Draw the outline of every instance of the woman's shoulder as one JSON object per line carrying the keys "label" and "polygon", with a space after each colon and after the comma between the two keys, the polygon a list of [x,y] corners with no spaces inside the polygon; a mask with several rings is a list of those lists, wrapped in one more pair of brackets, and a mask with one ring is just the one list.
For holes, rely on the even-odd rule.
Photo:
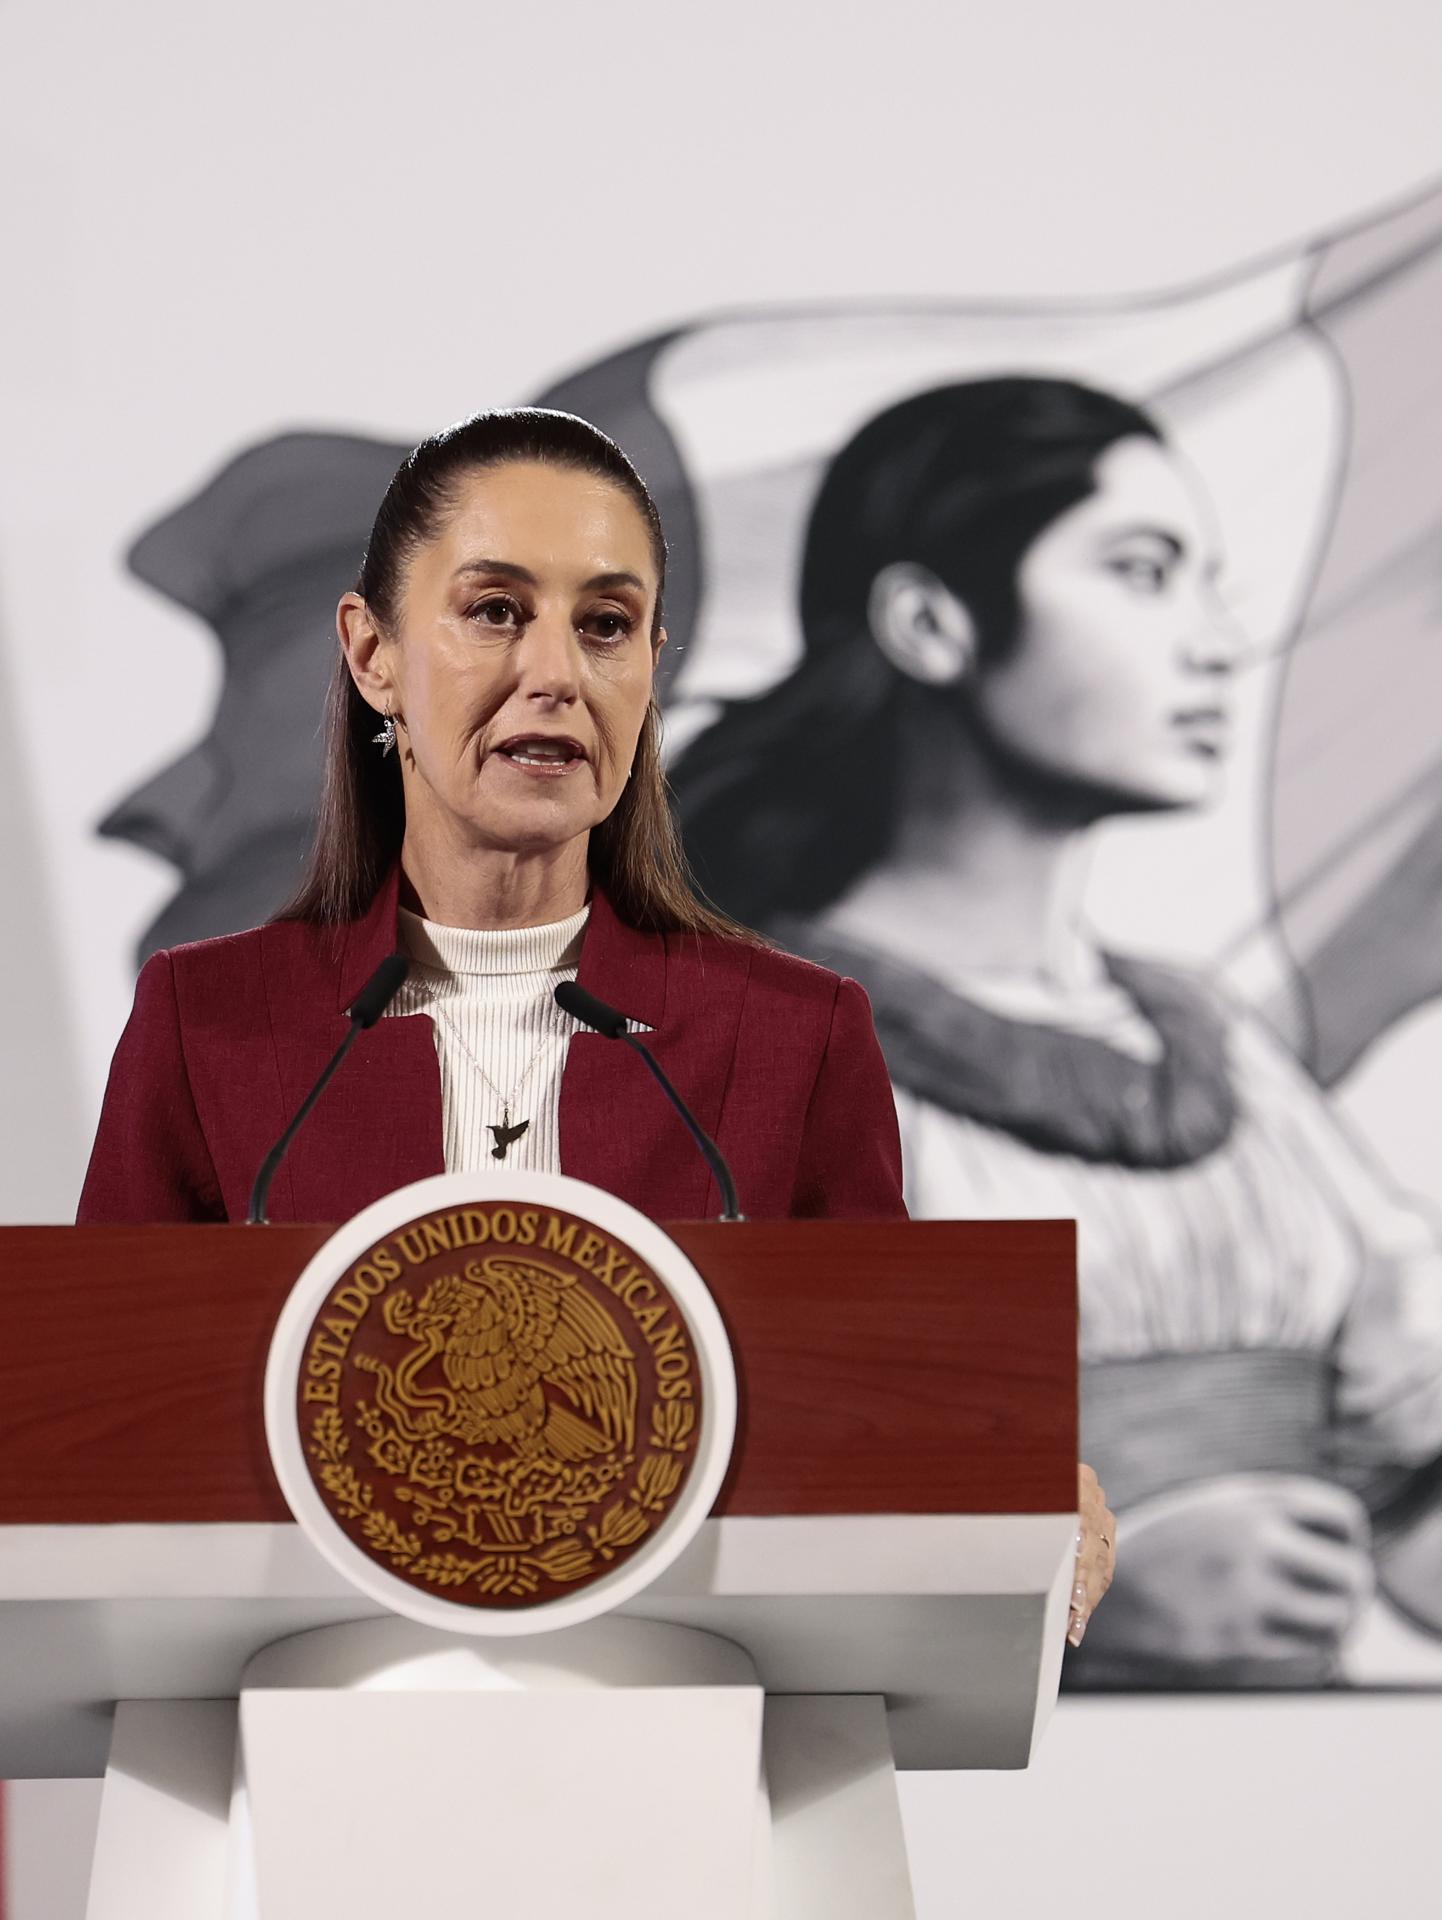
{"label": "woman's shoulder", "polygon": [[270,922],[257,927],[159,950],[148,959],[140,977],[143,985],[154,985],[157,976],[169,978],[181,1008],[201,1006],[221,1010],[233,999],[242,1003],[268,986],[290,992],[323,991],[327,979],[333,980],[344,950],[346,929],[291,920]]}
{"label": "woman's shoulder", "polygon": [[674,960],[714,979],[734,980],[744,985],[747,993],[780,1003],[791,1003],[829,1010],[847,988],[864,1000],[863,989],[837,971],[742,931],[734,936],[707,932],[668,935],[668,946]]}
{"label": "woman's shoulder", "polygon": [[162,950],[176,971],[199,977],[216,977],[255,966],[271,958],[292,957],[313,960],[333,960],[342,948],[348,927],[320,925],[300,920],[275,920],[248,929],[181,944]]}

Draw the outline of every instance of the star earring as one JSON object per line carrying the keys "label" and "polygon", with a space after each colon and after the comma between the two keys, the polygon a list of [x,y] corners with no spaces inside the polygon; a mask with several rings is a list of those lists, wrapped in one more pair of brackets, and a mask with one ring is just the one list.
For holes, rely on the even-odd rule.
{"label": "star earring", "polygon": [[386,757],[396,746],[396,725],[393,713],[388,706],[381,730],[371,740],[371,744],[380,746],[382,750],[382,758]]}

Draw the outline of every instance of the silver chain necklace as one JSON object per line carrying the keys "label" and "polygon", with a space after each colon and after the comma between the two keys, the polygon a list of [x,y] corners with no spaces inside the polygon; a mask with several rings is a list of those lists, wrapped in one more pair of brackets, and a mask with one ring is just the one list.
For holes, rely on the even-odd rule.
{"label": "silver chain necklace", "polygon": [[487,1123],[495,1143],[491,1151],[491,1158],[504,1162],[511,1146],[529,1131],[532,1122],[527,1117],[513,1124],[511,1120],[511,1106],[527,1083],[547,1046],[556,1036],[544,1032],[524,1070],[508,1096],[502,1093],[471,1051],[455,1022],[435,996],[433,988],[427,993],[434,1015],[440,1019],[470,1065],[492,1095],[502,1106],[501,1123]]}

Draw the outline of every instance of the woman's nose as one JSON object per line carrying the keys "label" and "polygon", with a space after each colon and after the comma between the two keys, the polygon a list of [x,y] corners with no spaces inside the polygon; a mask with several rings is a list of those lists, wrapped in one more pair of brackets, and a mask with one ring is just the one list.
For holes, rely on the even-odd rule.
{"label": "woman's nose", "polygon": [[1232,674],[1242,663],[1251,645],[1248,635],[1230,611],[1214,597],[1197,609],[1197,618],[1185,645],[1185,662],[1192,671],[1218,676]]}
{"label": "woman's nose", "polygon": [[579,692],[579,647],[574,633],[568,623],[537,619],[529,624],[519,644],[517,659],[519,690],[525,695],[558,702],[572,701]]}

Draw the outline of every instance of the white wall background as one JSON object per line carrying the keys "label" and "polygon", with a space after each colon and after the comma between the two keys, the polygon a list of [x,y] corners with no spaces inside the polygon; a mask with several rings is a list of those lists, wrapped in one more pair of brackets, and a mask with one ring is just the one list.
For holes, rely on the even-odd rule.
{"label": "white wall background", "polygon": [[[718,307],[857,296],[1109,296],[1185,284],[1362,217],[1442,173],[1442,12],[1432,0],[1225,0],[1186,10],[1162,0],[1009,0],[1008,6],[749,0],[712,13],[651,0],[499,6],[451,0],[380,6],[372,0],[138,0],[127,8],[15,0],[0,13],[0,263],[0,787],[9,935],[0,945],[0,986],[12,1011],[0,1043],[0,1219],[65,1219],[73,1206],[111,1046],[128,1007],[133,939],[173,888],[163,865],[91,832],[112,802],[201,731],[216,691],[219,659],[209,633],[126,578],[118,558],[133,533],[240,445],[288,425],[339,425],[405,438],[483,404],[510,402],[611,346]],[[1385,1797],[1430,1774],[1442,1709],[1423,1699],[1389,1715],[1312,1700],[1254,1708],[1228,1701],[1066,1709],[1043,1768],[1003,1784],[932,1778],[907,1790],[924,1920],[984,1904],[1096,1916],[1193,1915],[1261,1893],[1245,1910],[1352,1916],[1374,1885],[1379,1913],[1433,1911],[1438,1864],[1428,1828]],[[1421,1079],[1388,1059],[1385,1104],[1393,1125],[1438,1125]],[[1304,1815],[1326,1852],[1299,1850]]]}

